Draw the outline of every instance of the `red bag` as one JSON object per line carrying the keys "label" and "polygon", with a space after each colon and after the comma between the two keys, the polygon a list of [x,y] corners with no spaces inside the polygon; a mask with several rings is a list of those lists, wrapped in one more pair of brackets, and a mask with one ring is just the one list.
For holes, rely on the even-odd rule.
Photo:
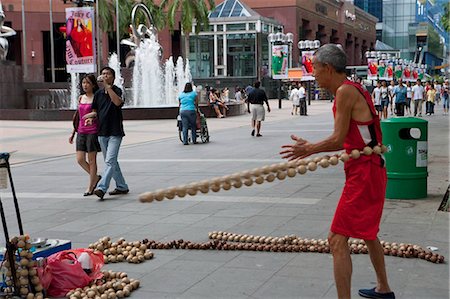
{"label": "red bag", "polygon": [[[56,253],[48,257],[43,267],[38,270],[40,280],[49,297],[64,297],[67,293],[69,291],[76,288],[82,288],[89,284],[92,280],[104,277],[100,270],[104,264],[103,254],[100,252],[93,252],[93,250],[81,248],[79,249],[67,250]],[[77,259],[81,253],[87,252],[92,262],[91,274],[87,274],[83,269],[80,262]]]}

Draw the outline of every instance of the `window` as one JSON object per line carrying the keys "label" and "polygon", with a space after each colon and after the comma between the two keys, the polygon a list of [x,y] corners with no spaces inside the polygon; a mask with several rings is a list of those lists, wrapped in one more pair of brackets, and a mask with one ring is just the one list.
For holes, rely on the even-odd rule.
{"label": "window", "polygon": [[245,31],[246,29],[246,25],[241,23],[242,24],[228,24],[226,25],[227,31]]}

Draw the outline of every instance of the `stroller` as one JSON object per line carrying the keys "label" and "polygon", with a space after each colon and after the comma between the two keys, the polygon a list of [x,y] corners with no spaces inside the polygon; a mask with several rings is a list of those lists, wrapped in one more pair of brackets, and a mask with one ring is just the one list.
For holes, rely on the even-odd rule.
{"label": "stroller", "polygon": [[[196,134],[198,138],[199,136],[203,144],[209,142],[209,138],[210,138],[206,120],[206,118],[203,113],[201,113],[198,109],[197,111],[197,119],[196,124],[197,122]],[[182,124],[181,117],[179,114],[177,117],[177,124],[179,136],[179,140],[183,143],[182,132],[183,129]],[[191,134],[188,133],[188,141],[191,142]]]}

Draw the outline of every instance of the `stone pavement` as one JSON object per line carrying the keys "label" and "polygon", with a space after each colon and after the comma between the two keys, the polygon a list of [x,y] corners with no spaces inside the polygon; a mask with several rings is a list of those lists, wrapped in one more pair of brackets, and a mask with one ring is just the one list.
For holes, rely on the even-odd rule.
{"label": "stone pavement", "polygon": [[[105,235],[115,238],[122,237],[132,241],[146,238],[164,241],[179,239],[203,242],[208,240],[208,232],[216,230],[247,234],[279,236],[293,233],[301,237],[325,239],[344,180],[342,164],[281,181],[216,193],[147,204],[140,203],[137,198],[140,193],[229,174],[282,161],[278,154],[281,145],[290,143],[289,135],[294,133],[311,140],[318,140],[331,133],[333,125],[330,102],[312,102],[308,117],[291,116],[288,101],[280,111],[276,101],[271,101],[273,112],[268,115],[262,129],[263,138],[250,137],[249,115],[222,119],[207,119],[212,141],[207,144],[183,146],[178,139],[175,120],[139,121],[126,121],[125,126],[126,133],[120,155],[120,164],[131,190],[128,195],[109,197],[103,202],[98,202],[95,197],[82,197],[88,178],[75,161],[74,146],[67,143],[71,128],[71,122],[46,122],[0,121],[0,151],[18,151],[11,156],[13,177],[21,209],[25,231],[35,237],[71,239],[73,247],[84,247]],[[132,294],[132,298],[336,298],[336,292],[333,277],[331,255],[314,253],[278,253],[235,251],[154,250],[155,258],[138,265],[123,263],[106,265],[104,268],[128,272],[130,277],[141,279],[141,288]],[[449,258],[449,213],[436,212],[449,181],[449,125],[447,116],[442,116],[442,108],[437,108],[437,115],[425,118],[429,120],[429,159],[428,198],[421,200],[386,200],[380,231],[380,239],[438,247],[440,253]],[[386,261],[390,283],[398,298],[449,298],[449,264],[433,264],[422,260],[388,257]],[[358,288],[374,287],[376,280],[367,255],[353,255],[353,270],[352,293],[356,299]],[[6,211],[11,235],[17,234],[17,230],[10,189],[0,191]],[[102,158],[98,156],[99,168],[103,168]]]}

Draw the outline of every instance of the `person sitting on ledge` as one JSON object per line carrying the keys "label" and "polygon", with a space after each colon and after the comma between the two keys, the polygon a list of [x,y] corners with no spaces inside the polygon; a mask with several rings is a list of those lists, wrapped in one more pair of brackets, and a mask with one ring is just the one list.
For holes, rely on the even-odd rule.
{"label": "person sitting on ledge", "polygon": [[[226,111],[229,110],[227,106],[223,102],[218,95],[218,91],[216,89],[212,88],[209,94],[209,103],[210,105],[214,110],[218,118],[222,118],[226,117]],[[223,108],[223,114],[220,109],[220,108]]]}

